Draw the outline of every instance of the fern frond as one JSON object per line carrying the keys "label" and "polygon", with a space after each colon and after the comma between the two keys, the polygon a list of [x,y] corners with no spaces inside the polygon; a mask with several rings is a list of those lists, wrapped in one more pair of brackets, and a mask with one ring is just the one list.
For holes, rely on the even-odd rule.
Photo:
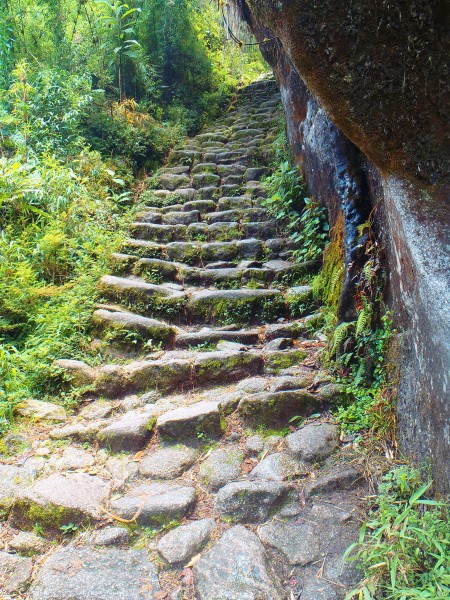
{"label": "fern frond", "polygon": [[359,314],[357,319],[355,332],[356,336],[361,335],[367,328],[367,327],[370,322],[371,314],[371,309],[370,305],[365,304]]}
{"label": "fern frond", "polygon": [[338,325],[334,331],[333,336],[333,343],[331,351],[331,355],[335,354],[342,345],[347,336],[350,327],[354,325],[355,321],[349,322],[343,322]]}

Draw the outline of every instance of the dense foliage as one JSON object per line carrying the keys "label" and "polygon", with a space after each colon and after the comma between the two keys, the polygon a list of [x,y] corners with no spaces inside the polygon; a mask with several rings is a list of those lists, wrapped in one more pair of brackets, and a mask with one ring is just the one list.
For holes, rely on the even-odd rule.
{"label": "dense foliage", "polygon": [[362,527],[359,542],[351,546],[346,553],[364,569],[366,577],[357,589],[348,594],[347,600],[358,598],[364,600],[379,598],[394,600],[420,599],[443,600],[450,597],[450,522],[448,518],[449,505],[426,497],[432,483],[422,483],[419,471],[406,466],[394,468],[384,476],[378,495],[372,505],[369,519]]}
{"label": "dense foliage", "polygon": [[263,69],[257,46],[242,50],[229,41],[216,5],[206,0],[137,0],[126,3],[114,0],[6,0],[0,8],[0,430],[8,427],[16,403],[31,396],[69,402],[74,399],[58,390],[52,363],[58,357],[82,358],[93,364],[101,358],[90,342],[89,317],[96,299],[96,281],[107,269],[108,254],[120,243],[134,210],[133,176],[151,170],[184,135],[199,128],[219,111],[237,85],[255,77]]}

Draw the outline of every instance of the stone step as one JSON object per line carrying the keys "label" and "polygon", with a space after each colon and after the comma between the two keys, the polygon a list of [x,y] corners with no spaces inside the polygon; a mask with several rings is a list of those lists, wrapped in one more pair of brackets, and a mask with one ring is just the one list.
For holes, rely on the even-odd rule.
{"label": "stone step", "polygon": [[[236,350],[234,344],[227,343],[234,348],[227,350],[200,351],[184,350],[165,351],[159,358],[133,361],[127,364],[109,364],[90,369],[81,361],[59,361],[56,365],[73,379],[80,369],[91,390],[110,398],[114,398],[133,393],[142,393],[155,390],[165,393],[181,390],[190,390],[235,382],[256,375],[276,375],[285,369],[299,364],[305,357],[305,353],[297,348],[265,353],[264,349]],[[130,450],[135,451],[146,441],[148,432],[151,428],[151,413],[126,413],[122,420],[115,419],[111,424],[104,423],[98,438],[104,446],[116,448],[126,431],[133,430]],[[261,396],[258,400],[261,405],[266,402],[269,407],[279,401],[279,407],[286,415],[289,410],[301,410],[304,396],[291,398],[287,392],[274,392],[267,400],[267,394]],[[259,405],[250,404],[241,408],[242,415],[249,420],[255,419]],[[256,332],[240,332],[234,339],[242,338],[249,341],[256,337]],[[181,333],[181,339],[183,344],[196,337]],[[267,409],[267,421],[277,418]],[[221,338],[233,337],[224,332]],[[276,394],[288,394],[279,398]],[[311,404],[305,404],[304,409],[309,408]]]}
{"label": "stone step", "polygon": [[161,343],[166,347],[170,347],[174,344],[178,329],[163,322],[127,312],[114,312],[102,309],[98,309],[93,313],[92,320],[95,330],[100,334],[107,337],[108,341],[113,342],[117,345],[126,346],[130,346],[136,348],[151,340],[156,343]]}
{"label": "stone step", "polygon": [[[153,318],[165,318],[170,321],[211,324],[218,323],[226,324],[239,323],[273,322],[279,318],[291,315],[295,317],[303,316],[308,313],[313,305],[312,292],[310,286],[300,286],[289,288],[284,292],[277,289],[238,289],[204,290],[198,291],[193,288],[184,288],[175,284],[165,284],[159,285],[148,283],[141,279],[111,276],[103,276],[98,285],[99,291],[106,300],[123,304],[129,308],[137,309],[143,316]],[[235,277],[235,269],[231,275]]]}

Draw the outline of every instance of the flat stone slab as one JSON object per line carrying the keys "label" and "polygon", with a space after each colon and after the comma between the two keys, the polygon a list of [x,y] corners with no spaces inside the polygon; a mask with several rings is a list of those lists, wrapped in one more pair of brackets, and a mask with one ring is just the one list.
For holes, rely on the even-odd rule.
{"label": "flat stone slab", "polygon": [[29,459],[24,465],[20,467],[13,465],[6,465],[0,464],[0,516],[8,511],[13,504],[17,496],[27,487],[31,485],[43,467],[44,461],[41,459]]}
{"label": "flat stone slab", "polygon": [[260,424],[265,424],[269,425],[278,424],[286,424],[289,419],[294,416],[310,416],[318,407],[318,400],[311,394],[303,390],[288,390],[277,392],[263,392],[247,396],[240,401],[239,408],[239,414],[246,420]]}
{"label": "flat stone slab", "polygon": [[44,420],[63,422],[67,419],[67,413],[63,407],[53,403],[32,399],[28,399],[16,407],[16,412],[22,416],[28,417],[37,421]]}
{"label": "flat stone slab", "polygon": [[145,446],[150,436],[155,421],[154,417],[145,412],[137,411],[129,411],[119,418],[113,421],[108,425],[99,431],[97,438],[101,446],[106,448],[112,452],[118,452],[123,451],[136,452]]}
{"label": "flat stone slab", "polygon": [[311,496],[331,492],[336,490],[351,489],[364,484],[364,480],[362,476],[355,468],[344,465],[338,465],[331,473],[327,473],[322,475],[317,479],[307,484],[304,492],[309,496]]}
{"label": "flat stone slab", "polygon": [[124,519],[135,519],[138,524],[142,525],[161,524],[167,521],[184,517],[189,510],[194,505],[196,497],[195,489],[191,487],[165,483],[155,483],[151,484],[141,484],[131,489],[120,498],[111,501],[111,511]]}
{"label": "flat stone slab", "polygon": [[290,565],[305,565],[318,559],[320,555],[320,546],[318,538],[317,531],[307,523],[299,524],[292,522],[287,522],[275,521],[259,527],[258,532],[259,536],[263,543],[278,550],[284,557]]}
{"label": "flat stone slab", "polygon": [[8,549],[16,552],[25,556],[30,556],[34,554],[38,554],[43,552],[48,543],[46,540],[30,532],[19,532],[8,544]]}
{"label": "flat stone slab", "polygon": [[49,461],[49,464],[54,468],[60,470],[68,470],[85,469],[94,465],[95,461],[95,457],[85,450],[71,446],[64,449],[62,456],[58,457],[52,456]]}
{"label": "flat stone slab", "polygon": [[264,548],[255,534],[249,531],[243,525],[237,525],[228,530],[222,537],[196,564],[193,569],[195,585],[199,600],[284,600],[289,597],[283,589],[277,576],[272,570]]}
{"label": "flat stone slab", "polygon": [[220,513],[233,518],[239,521],[250,523],[256,523],[265,521],[273,510],[281,506],[283,502],[286,498],[291,486],[285,483],[262,481],[241,481],[230,483],[221,488],[217,494],[215,504],[215,509]]}
{"label": "flat stone slab", "polygon": [[33,563],[31,558],[25,558],[13,555],[0,551],[0,591],[2,590],[8,593],[19,593],[24,591],[29,583],[32,573]]}
{"label": "flat stone slab", "polygon": [[157,546],[158,551],[169,564],[174,564],[185,563],[202,549],[209,540],[215,526],[215,519],[203,519],[178,527],[171,531],[160,539]]}
{"label": "flat stone slab", "polygon": [[211,490],[215,490],[223,486],[229,482],[235,480],[241,476],[241,464],[244,459],[244,453],[237,447],[231,447],[227,448],[220,448],[212,452],[210,456],[202,463],[200,470],[200,474],[203,484]]}
{"label": "flat stone slab", "polygon": [[312,423],[287,436],[286,443],[289,452],[299,459],[311,463],[322,461],[333,453],[339,446],[339,435],[337,426],[330,423],[322,423],[316,424]]}
{"label": "flat stone slab", "polygon": [[296,477],[303,473],[306,474],[306,471],[303,465],[289,456],[281,452],[277,452],[266,457],[251,471],[251,477],[272,481],[282,481]]}
{"label": "flat stone slab", "polygon": [[193,448],[181,445],[160,448],[144,457],[140,464],[139,469],[140,475],[144,477],[149,477],[159,479],[172,479],[179,476],[196,461],[197,453]]}
{"label": "flat stone slab", "polygon": [[155,600],[160,589],[156,568],[149,560],[146,552],[142,550],[134,550],[77,548],[72,545],[58,550],[43,565],[30,591],[30,600],[37,600]]}
{"label": "flat stone slab", "polygon": [[73,473],[65,476],[61,474],[53,474],[46,478],[40,480],[30,487],[23,490],[14,503],[12,514],[13,522],[20,525],[30,526],[39,523],[50,528],[58,529],[61,525],[69,523],[85,523],[91,521],[99,520],[102,516],[100,509],[106,502],[110,494],[111,484],[96,476],[91,476],[85,473]]}
{"label": "flat stone slab", "polygon": [[109,526],[111,527],[106,527],[95,532],[89,541],[94,545],[101,546],[112,546],[125,545],[129,543],[130,539],[130,533],[126,528],[122,527],[117,527]]}
{"label": "flat stone slab", "polygon": [[187,407],[181,407],[168,412],[160,416],[157,421],[156,426],[161,433],[170,437],[179,439],[196,437],[200,433],[214,436],[223,434],[223,426],[221,421],[221,417],[217,402],[202,401]]}

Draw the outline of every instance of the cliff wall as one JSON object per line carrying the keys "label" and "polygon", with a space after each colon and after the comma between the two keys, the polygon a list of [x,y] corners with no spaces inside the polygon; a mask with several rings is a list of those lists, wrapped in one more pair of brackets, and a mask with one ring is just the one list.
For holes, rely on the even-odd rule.
{"label": "cliff wall", "polygon": [[[334,235],[340,235],[345,266],[343,291],[339,305],[339,315],[342,320],[351,319],[354,312],[353,299],[356,271],[365,259],[356,228],[373,214],[376,233],[385,250],[385,264],[388,275],[387,296],[400,337],[398,396],[398,418],[401,450],[419,464],[431,463],[436,484],[443,491],[450,490],[450,267],[449,253],[450,241],[448,115],[449,84],[447,63],[450,2],[362,0],[345,3],[334,0],[237,0],[243,16],[259,41],[263,55],[272,67],[279,83],[287,119],[288,136],[296,158],[304,174],[310,194],[327,206]],[[336,232],[336,226],[342,223],[344,231]]]}

